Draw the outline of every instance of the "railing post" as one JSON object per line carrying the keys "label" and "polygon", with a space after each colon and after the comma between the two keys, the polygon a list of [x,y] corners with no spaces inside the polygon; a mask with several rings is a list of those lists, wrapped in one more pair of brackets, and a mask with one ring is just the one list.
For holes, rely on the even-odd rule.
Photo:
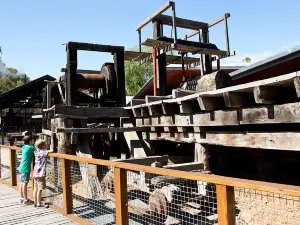
{"label": "railing post", "polygon": [[235,225],[235,202],[234,191],[234,187],[232,187],[224,185],[216,185],[217,199],[218,222],[219,225]]}
{"label": "railing post", "polygon": [[15,150],[10,149],[10,184],[11,186],[15,186],[17,185],[16,168],[16,154]]}
{"label": "railing post", "polygon": [[119,225],[128,225],[129,221],[128,220],[128,208],[127,189],[127,174],[125,169],[123,169],[115,167],[114,169],[114,173],[115,177],[114,178],[115,194],[116,214],[116,224]]}
{"label": "railing post", "polygon": [[63,197],[63,202],[64,206],[63,210],[65,214],[70,214],[73,212],[72,199],[72,191],[71,182],[70,163],[71,163],[69,160],[65,159],[60,159],[61,161],[62,179]]}

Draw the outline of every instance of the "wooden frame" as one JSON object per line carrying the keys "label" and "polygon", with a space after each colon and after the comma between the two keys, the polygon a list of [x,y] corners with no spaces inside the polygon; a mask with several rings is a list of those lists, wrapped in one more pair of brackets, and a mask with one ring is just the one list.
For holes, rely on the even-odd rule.
{"label": "wooden frame", "polygon": [[[234,188],[238,188],[251,189],[259,191],[263,191],[285,195],[300,197],[300,187],[289,185],[271,183],[256,181],[226,177],[196,172],[188,172],[168,169],[158,168],[121,162],[118,162],[81,157],[57,153],[50,153],[50,157],[58,158],[62,160],[62,169],[64,205],[63,214],[66,214],[71,220],[84,222],[82,220],[72,214],[71,193],[69,190],[70,186],[68,182],[70,181],[69,166],[69,161],[74,161],[83,162],[95,165],[114,167],[115,173],[115,199],[117,200],[116,209],[116,220],[118,225],[124,224],[128,224],[127,180],[126,175],[126,171],[136,171],[179,178],[216,184],[217,190],[218,217],[219,219],[218,224],[231,225],[235,225],[234,198]],[[1,145],[0,148],[10,149],[11,152],[17,151],[21,151],[21,148],[10,146],[5,146]],[[0,180],[4,184],[12,185]]]}

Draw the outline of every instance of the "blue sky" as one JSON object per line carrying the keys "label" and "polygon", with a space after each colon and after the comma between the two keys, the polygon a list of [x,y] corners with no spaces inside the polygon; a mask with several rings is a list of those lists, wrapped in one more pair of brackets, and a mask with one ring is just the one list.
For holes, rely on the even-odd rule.
{"label": "blue sky", "polygon": [[[136,30],[137,25],[163,5],[167,0],[131,0],[123,1],[112,0],[108,1],[100,0],[88,0],[84,1],[74,0],[66,0],[62,1],[56,0],[47,1],[35,0],[0,0],[1,24],[0,42],[3,52],[2,59],[6,64],[26,73],[33,79],[46,74],[54,76],[60,75],[60,68],[64,67],[66,60],[65,49],[62,44],[68,41],[75,41],[124,46],[128,49],[138,44],[138,38]],[[182,0],[176,0],[176,16],[205,22],[209,22],[228,12],[232,15],[229,20],[230,42],[231,48],[236,51],[237,56],[227,60],[233,62],[240,62],[245,55],[256,61],[296,45],[300,44],[299,13],[300,1],[296,0],[275,1],[269,0],[238,1],[228,0],[224,1]],[[103,63],[112,60],[111,55],[103,53],[79,52],[79,69],[100,69]],[[225,48],[224,29],[221,24],[211,30],[211,42],[216,43],[219,48]],[[151,26],[148,26],[143,34],[143,39],[152,35]],[[179,36],[189,32],[180,31]],[[166,30],[166,34],[171,33]]]}

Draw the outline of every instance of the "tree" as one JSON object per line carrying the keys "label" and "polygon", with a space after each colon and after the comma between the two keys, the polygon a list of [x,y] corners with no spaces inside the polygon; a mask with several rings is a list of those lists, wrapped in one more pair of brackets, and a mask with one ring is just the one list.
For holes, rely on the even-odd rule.
{"label": "tree", "polygon": [[247,57],[246,56],[243,60],[243,62],[250,63],[252,61],[251,58]]}
{"label": "tree", "polygon": [[[152,64],[153,63],[149,62],[143,64],[139,64],[139,62],[135,62],[125,61],[125,81],[126,95],[130,96],[134,96],[151,77],[152,75]],[[143,52],[152,52],[152,48],[143,46],[142,49]],[[138,51],[137,49],[139,48],[135,47],[129,50],[134,51]]]}
{"label": "tree", "polygon": [[[143,64],[139,64],[139,62],[134,62],[126,61],[125,64],[125,77],[126,91],[126,95],[130,96],[134,96],[143,86],[148,80],[152,77],[153,73],[152,61]],[[144,46],[142,46],[142,52],[145,52],[152,53],[152,47]],[[171,55],[178,56],[177,52],[170,51],[166,53],[168,54],[166,55]],[[130,49],[132,51],[138,51],[138,47],[137,46]]]}
{"label": "tree", "polygon": [[8,69],[2,61],[1,58],[2,50],[0,46],[0,92],[5,92],[12,89],[24,84],[31,80],[25,75],[27,74],[20,73],[17,69],[10,67]]}

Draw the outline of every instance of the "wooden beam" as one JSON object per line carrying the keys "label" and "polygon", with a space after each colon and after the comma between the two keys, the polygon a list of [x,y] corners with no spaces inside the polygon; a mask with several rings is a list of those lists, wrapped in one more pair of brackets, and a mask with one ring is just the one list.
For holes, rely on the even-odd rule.
{"label": "wooden beam", "polygon": [[146,101],[143,99],[132,99],[131,102],[131,106],[139,105],[144,104],[145,104]]}
{"label": "wooden beam", "polygon": [[[116,53],[124,51],[124,47],[122,46],[113,46],[109,45],[93,44],[89,43],[73,42],[68,42],[67,45],[67,49],[74,50],[94,51],[101,52]],[[67,69],[68,71],[68,68]]]}
{"label": "wooden beam", "polygon": [[127,188],[127,171],[124,169],[120,169],[122,168],[115,167],[114,170],[114,175],[115,195],[116,215],[116,224],[119,225],[127,225],[129,224],[128,215],[128,207]]}
{"label": "wooden beam", "polygon": [[10,185],[12,186],[16,186],[17,184],[16,166],[16,151],[15,151],[11,149],[9,149],[10,153]]}
{"label": "wooden beam", "polygon": [[136,31],[139,31],[140,30],[149,23],[153,21],[156,17],[164,12],[170,8],[174,3],[175,2],[169,1],[165,4],[153,14],[141,23],[136,29]]}
{"label": "wooden beam", "polygon": [[140,165],[144,165],[151,166],[152,163],[156,162],[156,161],[161,163],[162,165],[166,165],[168,162],[168,156],[149,156],[147,157],[142,157],[126,159],[117,159],[112,161],[117,162],[122,162],[136,164]]}
{"label": "wooden beam", "polygon": [[271,86],[257,86],[259,87],[254,87],[253,91],[255,102],[259,104],[269,104],[280,103],[286,101],[296,101],[297,99],[297,95],[294,87],[289,87]]}
{"label": "wooden beam", "polygon": [[214,110],[224,108],[225,106],[224,101],[222,97],[214,97],[202,96],[197,98],[198,102],[199,105],[201,110],[206,111]]}
{"label": "wooden beam", "polygon": [[223,94],[225,105],[226,107],[231,108],[237,108],[249,106],[254,104],[254,97],[252,93],[240,92],[225,92]]}
{"label": "wooden beam", "polygon": [[145,98],[145,103],[148,103],[157,101],[170,99],[173,97],[169,96],[154,96],[146,95]]}
{"label": "wooden beam", "polygon": [[[206,23],[190,20],[177,17],[175,17],[175,19],[176,27],[180,27],[181,28],[195,30],[199,31],[199,29],[203,29],[208,28],[208,23]],[[172,26],[173,26],[172,16],[164,15],[165,14],[160,14],[160,15],[156,17],[159,22],[165,25]]]}
{"label": "wooden beam", "polygon": [[195,162],[191,162],[187,163],[175,164],[163,166],[163,168],[168,169],[184,171],[202,170],[204,169],[204,167],[203,163]]}
{"label": "wooden beam", "polygon": [[86,107],[66,106],[56,105],[51,108],[51,110],[43,110],[46,111],[50,111],[54,110],[55,114],[63,114],[72,116],[76,116],[92,118],[113,118],[128,117],[131,115],[130,114],[125,108],[121,107]]}
{"label": "wooden beam", "polygon": [[231,187],[223,185],[216,185],[217,199],[218,220],[218,225],[235,225],[235,204],[234,187]]}
{"label": "wooden beam", "polygon": [[70,165],[70,161],[66,159],[61,159],[61,163],[62,179],[63,198],[64,208],[64,214],[71,214],[73,210],[72,194],[71,177]]}
{"label": "wooden beam", "polygon": [[129,132],[133,131],[138,132],[150,130],[148,128],[138,127],[110,127],[108,128],[57,128],[57,133],[98,133],[117,132]]}

